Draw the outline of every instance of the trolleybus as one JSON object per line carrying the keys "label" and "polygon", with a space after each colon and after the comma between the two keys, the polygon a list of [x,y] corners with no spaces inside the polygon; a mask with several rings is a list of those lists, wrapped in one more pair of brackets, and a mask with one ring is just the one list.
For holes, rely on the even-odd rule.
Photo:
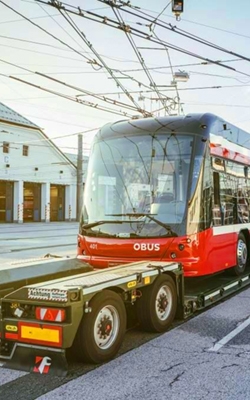
{"label": "trolleybus", "polygon": [[232,125],[213,114],[205,113],[121,121],[105,125],[97,134],[94,140],[89,161],[78,240],[78,258],[97,268],[103,268],[140,260],[163,261],[173,261],[182,263],[186,278],[211,274],[228,269],[237,276],[244,273],[250,254],[249,234],[250,224],[249,217],[250,163],[250,134]]}

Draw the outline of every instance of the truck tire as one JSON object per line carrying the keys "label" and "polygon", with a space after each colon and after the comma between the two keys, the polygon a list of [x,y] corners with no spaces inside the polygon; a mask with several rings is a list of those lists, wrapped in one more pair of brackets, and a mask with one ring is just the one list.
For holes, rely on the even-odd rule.
{"label": "truck tire", "polygon": [[233,269],[234,276],[235,275],[239,276],[243,274],[244,274],[247,265],[248,259],[248,249],[245,236],[244,235],[242,232],[240,232],[238,238],[237,242],[236,255],[236,265]]}
{"label": "truck tire", "polygon": [[120,296],[115,292],[108,290],[104,290],[93,297],[88,305],[92,310],[90,313],[84,314],[78,330],[74,344],[75,350],[78,354],[78,359],[84,362],[99,363],[107,361],[114,357],[118,351],[122,343],[126,328],[126,311],[125,306]]}
{"label": "truck tire", "polygon": [[173,279],[168,275],[163,274],[158,277],[152,285],[145,287],[142,291],[142,297],[136,302],[138,319],[141,326],[144,330],[151,332],[163,332],[167,330],[171,324],[174,318],[176,313],[177,303],[177,297],[176,288]]}

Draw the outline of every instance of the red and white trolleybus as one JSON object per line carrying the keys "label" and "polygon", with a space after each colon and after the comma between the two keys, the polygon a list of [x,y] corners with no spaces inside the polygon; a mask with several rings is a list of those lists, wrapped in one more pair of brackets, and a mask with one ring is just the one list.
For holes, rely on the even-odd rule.
{"label": "red and white trolleybus", "polygon": [[250,223],[249,219],[250,161],[250,134],[245,132],[214,115],[206,113],[183,116],[175,116],[121,121],[104,126],[97,134],[93,143],[88,168],[78,242],[78,258],[98,268],[103,268],[137,260],[166,261],[173,260],[182,263],[186,278],[211,274],[231,268],[232,272],[239,275],[245,271],[250,253],[249,235]]}

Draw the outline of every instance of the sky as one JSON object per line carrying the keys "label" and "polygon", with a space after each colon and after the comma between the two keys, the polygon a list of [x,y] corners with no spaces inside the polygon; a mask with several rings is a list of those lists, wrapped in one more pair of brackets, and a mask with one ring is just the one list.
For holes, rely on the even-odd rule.
{"label": "sky", "polygon": [[[138,8],[125,7],[117,11],[97,0],[66,0],[68,22],[57,8],[31,0],[0,0],[0,101],[24,116],[42,128],[48,137],[55,141],[62,151],[75,153],[77,148],[77,134],[83,132],[84,154],[88,153],[93,138],[98,129],[107,123],[140,115],[139,108],[156,115],[199,113],[210,112],[243,129],[250,132],[250,0],[184,0],[184,10],[180,20],[176,20],[169,0],[131,0],[131,5]],[[95,21],[68,12],[77,11],[78,7],[112,20],[115,27],[119,18],[139,36],[125,34],[121,29],[115,29],[92,14],[86,14]],[[177,82],[178,93],[172,84],[173,74],[180,71],[188,73],[188,82]],[[187,35],[209,42],[209,46],[190,39]],[[77,99],[97,106],[93,108],[80,103]],[[222,66],[205,61],[221,61]],[[106,102],[93,96],[105,96]],[[40,76],[37,72],[46,75],[54,80]],[[210,45],[220,46],[221,50],[216,49]],[[158,100],[164,94],[165,101]],[[30,86],[21,79],[38,87]],[[194,56],[182,53],[191,52]],[[174,50],[176,46],[180,51]]]}

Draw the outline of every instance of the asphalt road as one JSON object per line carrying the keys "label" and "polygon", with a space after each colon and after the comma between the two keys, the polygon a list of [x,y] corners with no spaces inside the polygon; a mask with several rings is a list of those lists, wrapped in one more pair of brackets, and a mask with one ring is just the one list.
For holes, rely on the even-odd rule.
{"label": "asphalt road", "polygon": [[[249,341],[250,325],[237,334],[245,320],[250,323],[249,317],[250,313],[250,289],[213,308],[159,337],[128,353],[90,372],[83,377],[78,378],[39,398],[41,400],[52,399],[82,399],[83,395],[88,400],[104,399],[115,400],[135,399],[142,400],[211,400],[215,398],[219,400],[246,400],[250,398],[250,372],[249,368],[250,354],[250,345]],[[232,332],[236,335],[217,351],[213,351],[216,344]]]}
{"label": "asphalt road", "polygon": [[[213,400],[250,400],[250,372],[249,368],[250,354],[250,288],[240,293],[185,322],[177,321],[169,331],[162,335],[147,334],[135,328],[128,331],[118,356],[110,362],[99,366],[77,363],[73,360],[69,360],[69,371],[66,377],[43,376],[0,368],[0,399],[7,400],[59,399],[90,400],[94,399],[123,400],[127,399],[148,400]],[[58,230],[64,234],[69,233],[68,237],[61,237],[61,244],[72,246],[72,253],[75,248],[75,237],[77,230],[77,224],[52,225],[46,226],[31,225],[20,227],[11,227],[3,232],[0,225],[0,261],[2,256],[7,257],[15,254],[17,258],[26,256],[29,248],[37,246],[39,255],[49,252],[68,249],[58,246]],[[14,260],[10,256],[9,263]]]}
{"label": "asphalt road", "polygon": [[[148,335],[136,329],[127,332],[123,346],[117,357],[108,363],[98,366],[70,362],[68,375],[64,378],[33,374],[29,374],[5,369],[0,369],[0,399],[25,400],[37,399],[41,400],[78,399],[94,400],[98,399],[121,400],[129,399],[146,400],[211,400],[215,398],[219,400],[248,400],[250,396],[250,373],[249,369],[250,353],[249,335],[250,331],[250,288],[179,325],[173,329],[162,335]],[[214,351],[215,346],[224,342],[218,351]],[[241,326],[248,324],[243,330]]]}

